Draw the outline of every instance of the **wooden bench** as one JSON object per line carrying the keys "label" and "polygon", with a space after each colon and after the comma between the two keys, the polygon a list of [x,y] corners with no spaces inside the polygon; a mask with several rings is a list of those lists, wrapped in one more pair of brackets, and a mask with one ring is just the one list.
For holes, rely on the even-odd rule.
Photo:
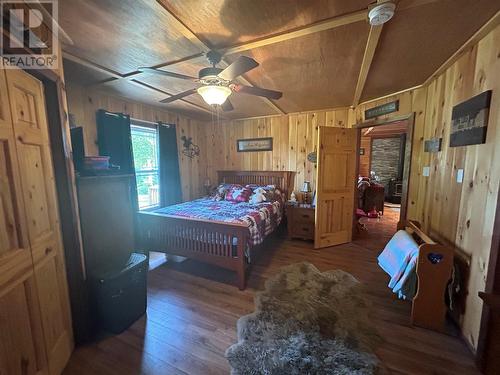
{"label": "wooden bench", "polygon": [[444,331],[447,307],[445,301],[445,297],[448,283],[451,277],[453,265],[454,251],[451,247],[439,244],[434,241],[425,233],[420,228],[417,222],[409,220],[406,224],[404,229],[414,238],[419,245],[419,254],[416,269],[418,283],[417,292],[413,300],[411,318],[411,322],[413,325],[438,331]]}

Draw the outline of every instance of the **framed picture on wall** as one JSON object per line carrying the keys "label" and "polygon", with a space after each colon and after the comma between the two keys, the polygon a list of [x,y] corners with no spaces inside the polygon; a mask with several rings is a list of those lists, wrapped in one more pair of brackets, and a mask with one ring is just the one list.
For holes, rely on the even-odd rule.
{"label": "framed picture on wall", "polygon": [[492,90],[488,90],[468,100],[453,107],[452,114],[452,119],[450,139],[450,147],[455,147],[478,144],[482,144],[486,142],[487,129]]}
{"label": "framed picture on wall", "polygon": [[273,151],[273,137],[268,137],[266,138],[259,138],[243,139],[237,140],[237,152],[247,152],[268,151]]}

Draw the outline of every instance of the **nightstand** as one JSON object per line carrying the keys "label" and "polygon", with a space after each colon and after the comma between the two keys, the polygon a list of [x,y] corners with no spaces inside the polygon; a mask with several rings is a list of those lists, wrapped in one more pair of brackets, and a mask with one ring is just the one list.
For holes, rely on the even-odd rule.
{"label": "nightstand", "polygon": [[306,240],[314,240],[315,220],[315,208],[309,205],[303,206],[296,204],[287,204],[287,215],[288,237],[291,238],[298,238]]}

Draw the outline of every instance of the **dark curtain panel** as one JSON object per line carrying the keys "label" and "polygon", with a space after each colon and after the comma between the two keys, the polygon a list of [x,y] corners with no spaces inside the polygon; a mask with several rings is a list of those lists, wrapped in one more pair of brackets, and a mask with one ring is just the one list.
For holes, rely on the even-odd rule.
{"label": "dark curtain panel", "polygon": [[159,149],[160,161],[159,165],[160,181],[160,204],[163,206],[173,205],[182,201],[181,181],[180,179],[179,162],[176,129],[175,125],[171,124],[165,124],[159,123]]}
{"label": "dark curtain panel", "polygon": [[124,173],[134,173],[134,169],[130,127],[130,116],[119,113],[112,113],[99,108],[96,114],[97,131],[99,152],[100,156],[109,156],[111,164],[120,166],[120,171]]}
{"label": "dark curtain panel", "polygon": [[138,202],[134,163],[131,138],[130,116],[120,113],[114,113],[99,109],[96,113],[96,118],[99,154],[102,156],[110,156],[110,164],[120,166],[120,170],[112,173],[115,174],[132,174],[130,188],[133,199],[134,211],[138,211]]}

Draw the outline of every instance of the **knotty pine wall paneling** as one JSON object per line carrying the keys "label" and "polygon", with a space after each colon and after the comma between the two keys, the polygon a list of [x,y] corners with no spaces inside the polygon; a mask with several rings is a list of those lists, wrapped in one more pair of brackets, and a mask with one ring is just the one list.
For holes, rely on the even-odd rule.
{"label": "knotty pine wall paneling", "polygon": [[[163,110],[159,108],[102,93],[98,91],[85,88],[81,86],[68,84],[67,92],[69,112],[75,116],[76,124],[83,127],[86,153],[88,155],[97,155],[98,149],[96,141],[97,137],[95,114],[97,110],[101,108],[113,112],[121,112],[129,115],[133,118],[154,122],[159,121],[176,124],[177,128],[179,157],[183,200],[188,200],[198,198],[204,194],[203,184],[208,175],[205,155],[207,144],[204,131],[205,123],[174,113]],[[200,147],[201,156],[190,158],[182,154],[183,146],[181,138],[184,135],[192,138],[193,143]]]}
{"label": "knotty pine wall paneling", "polygon": [[359,156],[359,175],[369,177],[371,169],[371,156],[372,138],[367,136],[367,137],[362,136],[360,142],[360,148],[364,149],[364,154]]}
{"label": "knotty pine wall paneling", "polygon": [[[399,110],[382,118],[415,113],[414,129],[408,203],[408,218],[420,221],[424,230],[453,245],[460,251],[471,256],[471,274],[468,286],[467,308],[461,322],[462,331],[471,346],[476,347],[481,314],[482,302],[477,296],[478,291],[483,290],[488,262],[500,175],[500,75],[500,25],[478,43],[463,53],[461,57],[445,71],[425,86],[361,104],[354,108],[344,108],[229,121],[202,123],[142,105],[92,93],[76,95],[69,93],[70,111],[76,114],[78,123],[84,126],[88,143],[92,144],[95,137],[95,109],[102,108],[130,113],[134,117],[150,120],[177,121],[180,129],[191,136],[200,146],[202,155],[198,160],[186,160],[181,154],[181,170],[186,198],[202,191],[205,176],[216,182],[216,170],[296,170],[295,190],[299,190],[304,180],[309,180],[315,189],[315,165],[307,161],[307,154],[317,149],[318,126],[350,127],[364,120],[364,110],[398,99]],[[489,89],[493,90],[486,144],[454,148],[448,147],[452,109],[454,105]],[[273,136],[273,150],[269,152],[257,152],[237,153],[236,139]],[[444,138],[440,153],[424,153],[424,141],[436,137]],[[465,169],[464,183],[456,183],[456,173],[459,168]],[[432,169],[429,178],[421,175],[425,165]],[[71,105],[77,99],[78,104]]]}
{"label": "knotty pine wall paneling", "polygon": [[[300,113],[278,116],[273,116],[205,124],[206,139],[211,145],[208,149],[207,159],[209,175],[215,181],[216,171],[220,169],[233,170],[287,170],[296,171],[295,189],[299,190],[304,181],[310,181],[313,189],[315,188],[316,170],[315,164],[307,161],[307,155],[317,149],[318,131],[318,126],[327,126],[348,127],[351,110],[347,108]],[[265,152],[237,152],[235,142],[239,139],[273,137],[273,150]]]}
{"label": "knotty pine wall paneling", "polygon": [[[415,119],[412,166],[410,177],[408,217],[419,221],[423,226],[424,230],[453,245],[460,251],[471,257],[470,275],[466,310],[461,322],[463,335],[474,349],[477,345],[482,305],[477,293],[484,289],[489,257],[500,177],[500,75],[500,25],[476,44],[470,48],[450,67],[425,87],[403,93],[399,95],[361,105],[354,109],[356,122],[363,121],[363,110],[399,98],[400,110],[397,114],[416,113]],[[487,90],[493,90],[486,144],[449,148],[449,139],[453,106]],[[423,153],[424,139],[443,137],[442,150],[438,153]],[[464,183],[456,183],[457,169],[464,169]],[[422,177],[423,166],[430,166],[430,177]]]}

